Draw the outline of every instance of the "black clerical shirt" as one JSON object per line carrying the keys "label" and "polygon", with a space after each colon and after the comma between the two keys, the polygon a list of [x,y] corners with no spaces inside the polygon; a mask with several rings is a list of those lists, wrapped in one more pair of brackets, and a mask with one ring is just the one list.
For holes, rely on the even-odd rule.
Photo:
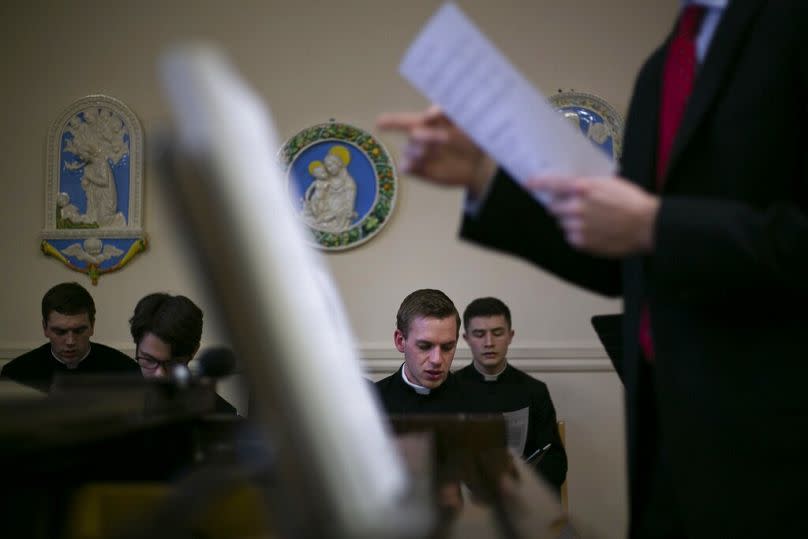
{"label": "black clerical shirt", "polygon": [[463,395],[459,388],[454,375],[450,373],[445,381],[437,388],[430,390],[429,394],[420,394],[403,380],[402,375],[403,364],[395,373],[379,381],[375,384],[385,411],[389,414],[430,414],[467,412]]}
{"label": "black clerical shirt", "polygon": [[140,369],[137,363],[127,355],[113,348],[93,342],[89,354],[72,370],[52,356],[51,346],[49,342],[12,360],[3,367],[0,378],[13,380],[44,392],[48,392],[56,375],[73,375],[107,373],[140,373]]}
{"label": "black clerical shirt", "polygon": [[565,480],[567,469],[567,457],[559,435],[555,410],[546,385],[528,374],[509,365],[493,380],[488,381],[472,364],[454,373],[467,402],[473,402],[476,410],[491,413],[511,412],[525,408],[529,408],[529,424],[523,456],[526,457],[550,442],[551,447],[537,465],[537,469],[545,479],[559,489]]}

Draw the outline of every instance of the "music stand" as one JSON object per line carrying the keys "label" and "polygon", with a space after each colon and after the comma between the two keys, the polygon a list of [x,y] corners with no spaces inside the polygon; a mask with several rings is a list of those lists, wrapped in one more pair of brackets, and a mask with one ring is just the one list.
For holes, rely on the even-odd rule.
{"label": "music stand", "polygon": [[596,315],[591,318],[591,323],[607,353],[621,381],[623,380],[622,358],[623,352],[623,345],[622,326],[623,314],[606,314]]}

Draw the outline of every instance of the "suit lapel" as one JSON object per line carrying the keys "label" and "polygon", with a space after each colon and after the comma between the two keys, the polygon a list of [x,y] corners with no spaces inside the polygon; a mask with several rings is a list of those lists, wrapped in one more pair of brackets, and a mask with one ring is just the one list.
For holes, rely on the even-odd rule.
{"label": "suit lapel", "polygon": [[[746,33],[759,9],[764,5],[766,0],[744,0],[730,2],[716,30],[707,54],[697,79],[672,147],[666,176],[668,176],[712,104],[717,97],[724,81],[731,72],[739,49],[745,41]],[[662,185],[669,187],[670,179],[666,178]]]}
{"label": "suit lapel", "polygon": [[656,50],[648,60],[638,76],[628,113],[624,138],[624,153],[621,160],[621,174],[637,183],[649,191],[656,191],[653,172],[656,147],[661,74],[665,47]]}

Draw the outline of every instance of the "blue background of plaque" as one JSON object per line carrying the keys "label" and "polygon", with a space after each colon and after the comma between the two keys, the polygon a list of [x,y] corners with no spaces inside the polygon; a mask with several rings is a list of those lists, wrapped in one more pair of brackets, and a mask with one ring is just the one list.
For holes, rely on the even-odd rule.
{"label": "blue background of plaque", "polygon": [[[603,117],[586,108],[574,106],[561,107],[559,110],[567,112],[573,112],[577,114],[579,118],[579,126],[583,134],[586,135],[591,124],[600,123],[605,123]],[[613,144],[613,137],[610,135],[603,144],[597,144],[594,140],[590,139],[593,144],[607,154],[610,159],[614,159]]]}
{"label": "blue background of plaque", "polygon": [[[70,170],[66,168],[65,162],[78,163],[79,161],[75,154],[64,150],[67,141],[73,138],[70,133],[64,132],[61,139],[61,160],[59,180],[59,192],[66,192],[70,198],[70,203],[75,205],[81,214],[86,213],[87,207],[86,193],[81,186],[81,179],[84,173],[84,169]],[[129,160],[130,140],[127,133],[124,138],[128,149],[126,154],[120,159],[116,165],[110,165],[117,189],[117,211],[122,213],[126,219],[127,226],[129,222],[129,193],[130,179]]]}
{"label": "blue background of plaque", "polygon": [[376,198],[377,182],[375,171],[370,161],[363,152],[351,143],[340,140],[327,140],[313,144],[302,151],[297,155],[289,168],[289,179],[295,191],[290,190],[293,196],[293,205],[298,212],[302,211],[302,198],[308,187],[314,180],[308,170],[309,164],[315,160],[323,161],[331,147],[337,145],[344,146],[350,151],[351,159],[347,168],[349,173],[357,183],[357,195],[355,206],[357,217],[351,224],[353,225],[362,220],[372,208]]}
{"label": "blue background of plaque", "polygon": [[[103,245],[112,245],[124,252],[122,254],[111,258],[104,261],[98,265],[98,269],[108,269],[118,263],[126,254],[135,242],[140,241],[136,238],[131,239],[127,238],[117,239],[113,239],[101,238]],[[82,246],[85,238],[72,238],[70,239],[47,239],[46,241],[57,250],[63,256],[73,264],[81,268],[85,268],[90,264],[86,261],[81,261],[74,257],[63,253],[62,250],[77,242]]]}

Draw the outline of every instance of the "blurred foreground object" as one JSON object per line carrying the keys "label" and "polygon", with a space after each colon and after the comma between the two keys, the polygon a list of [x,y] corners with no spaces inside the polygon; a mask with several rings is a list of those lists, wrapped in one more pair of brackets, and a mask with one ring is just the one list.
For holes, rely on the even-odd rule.
{"label": "blurred foreground object", "polygon": [[430,525],[431,515],[417,498],[407,497],[409,485],[403,466],[362,373],[339,297],[322,261],[308,244],[288,197],[274,154],[278,147],[269,112],[216,50],[191,46],[172,50],[161,59],[161,76],[173,115],[175,132],[163,158],[166,181],[197,254],[201,271],[209,282],[236,351],[251,382],[257,420],[277,443],[285,532],[296,537],[406,537],[423,535]]}

